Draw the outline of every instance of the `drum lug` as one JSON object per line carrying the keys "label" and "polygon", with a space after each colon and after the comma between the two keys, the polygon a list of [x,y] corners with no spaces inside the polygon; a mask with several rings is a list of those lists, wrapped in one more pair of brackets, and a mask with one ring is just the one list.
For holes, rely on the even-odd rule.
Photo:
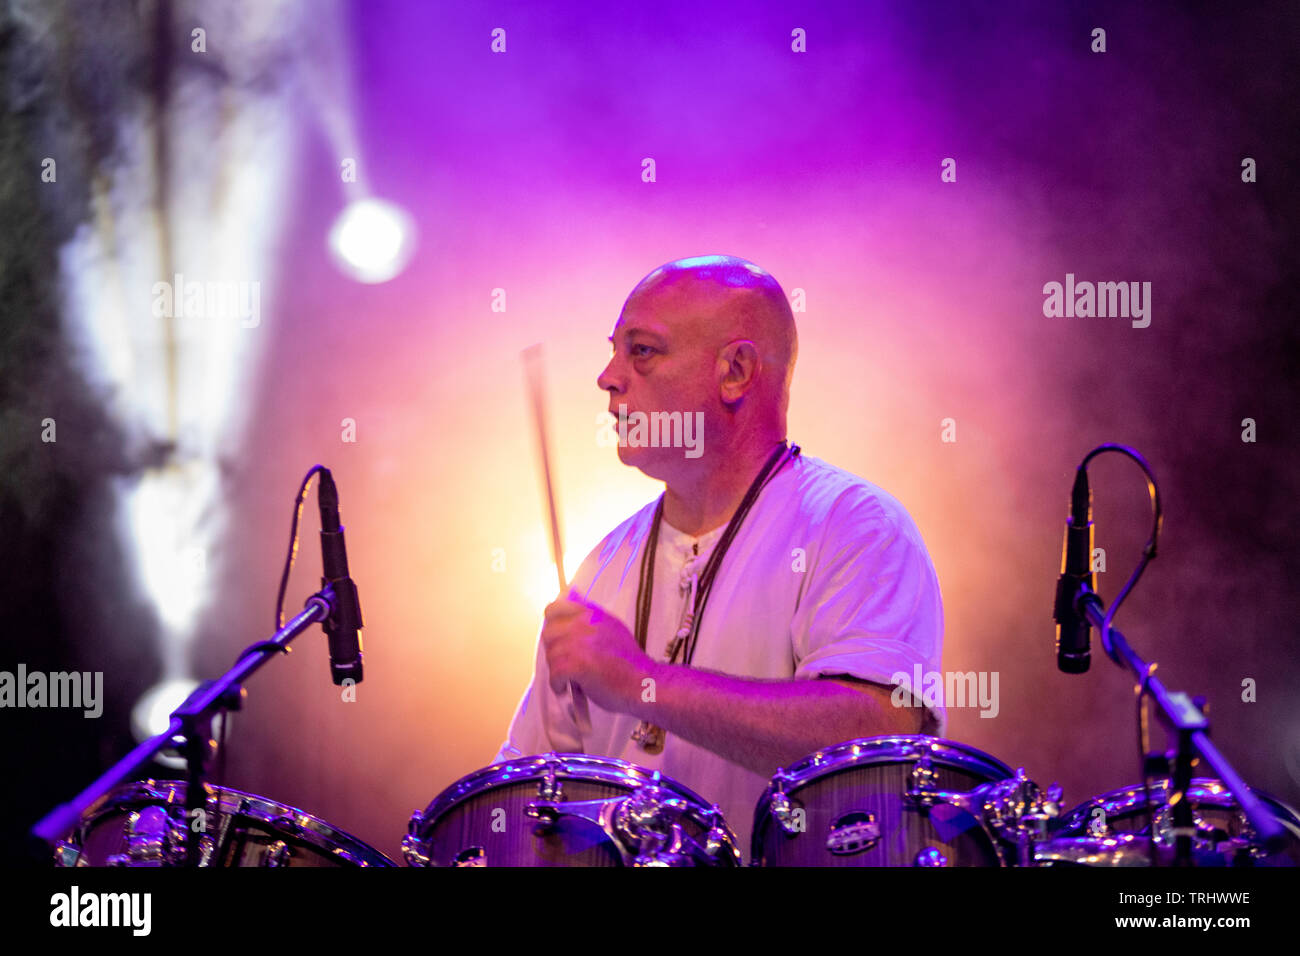
{"label": "drum lug", "polygon": [[402,854],[408,866],[430,867],[430,858],[423,850],[421,845],[420,830],[423,823],[423,812],[417,809],[413,812],[408,824],[408,833],[403,837],[402,846]]}
{"label": "drum lug", "polygon": [[775,819],[778,825],[784,832],[792,834],[800,831],[799,823],[790,800],[786,794],[778,791],[772,795],[769,801],[769,812]]}
{"label": "drum lug", "polygon": [[773,792],[768,802],[768,811],[783,831],[788,834],[803,832],[806,828],[804,816],[800,809],[796,808],[784,790],[789,778],[783,768],[777,770],[772,780]]}
{"label": "drum lug", "polygon": [[[713,804],[707,814],[710,827],[706,836],[704,851],[709,858],[716,860],[728,850],[730,843],[730,837],[723,823],[723,818],[719,805]],[[740,863],[737,859],[732,862]]]}
{"label": "drum lug", "polygon": [[562,782],[558,780],[554,764],[548,764],[538,786],[538,795],[542,801],[559,801],[564,800]]}
{"label": "drum lug", "polygon": [[906,795],[922,807],[930,807],[940,800],[940,795],[937,789],[935,772],[929,754],[924,754],[915,763],[911,772],[911,787]]}

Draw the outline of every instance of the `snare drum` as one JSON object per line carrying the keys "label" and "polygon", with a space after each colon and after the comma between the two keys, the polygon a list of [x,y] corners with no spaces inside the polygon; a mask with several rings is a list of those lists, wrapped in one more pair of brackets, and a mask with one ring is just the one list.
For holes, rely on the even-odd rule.
{"label": "snare drum", "polygon": [[739,866],[741,861],[736,839],[718,809],[667,776],[617,759],[589,755],[552,753],[518,759],[484,768],[457,781],[411,818],[402,850],[407,863],[414,866]]}
{"label": "snare drum", "polygon": [[1000,866],[1005,861],[989,828],[983,810],[983,798],[967,799],[969,792],[984,784],[1013,779],[1011,768],[991,756],[961,744],[924,735],[875,737],[848,741],[813,754],[788,769],[778,771],[756,806],[752,850],[754,866]]}
{"label": "snare drum", "polygon": [[[1143,787],[1138,785],[1115,790],[1089,800],[1064,816],[1054,838],[1035,847],[1037,865],[1150,866],[1151,841]],[[1285,803],[1263,792],[1254,790],[1265,810],[1283,825],[1291,839],[1280,853],[1266,855],[1227,787],[1215,779],[1193,778],[1187,791],[1196,831],[1192,851],[1199,865],[1300,866],[1300,815]],[[1172,808],[1168,805],[1169,783],[1164,778],[1150,783],[1151,806],[1154,810],[1156,859],[1161,865],[1172,861],[1174,848]]]}
{"label": "snare drum", "polygon": [[397,865],[384,854],[306,812],[237,790],[211,787],[202,815],[186,816],[186,782],[145,780],[120,786],[84,815],[76,831],[55,848],[55,861],[58,866],[183,866],[185,862],[185,839],[191,835],[200,839],[200,866],[227,867],[388,867]]}

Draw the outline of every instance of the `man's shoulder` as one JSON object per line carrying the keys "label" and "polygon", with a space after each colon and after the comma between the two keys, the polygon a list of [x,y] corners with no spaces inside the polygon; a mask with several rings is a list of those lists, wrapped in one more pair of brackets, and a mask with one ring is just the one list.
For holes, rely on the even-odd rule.
{"label": "man's shoulder", "polygon": [[785,484],[786,498],[813,522],[818,524],[835,519],[885,523],[896,527],[913,528],[914,522],[907,510],[894,495],[867,479],[815,457],[801,455],[796,461]]}

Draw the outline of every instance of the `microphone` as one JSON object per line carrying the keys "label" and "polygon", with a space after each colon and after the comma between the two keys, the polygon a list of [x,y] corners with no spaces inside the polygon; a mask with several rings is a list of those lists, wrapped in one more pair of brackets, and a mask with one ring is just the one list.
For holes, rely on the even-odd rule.
{"label": "microphone", "polygon": [[1091,496],[1085,468],[1079,467],[1071,493],[1070,514],[1064,537],[1061,575],[1058,581],[1054,612],[1058,669],[1065,673],[1078,674],[1088,671],[1090,664],[1090,624],[1085,616],[1075,610],[1074,600],[1082,584],[1095,591],[1095,576],[1090,570],[1094,539],[1091,505]]}
{"label": "microphone", "polygon": [[340,521],[337,490],[329,469],[321,469],[318,490],[323,577],[322,587],[331,586],[334,596],[334,610],[322,626],[328,637],[331,673],[334,684],[341,685],[347,678],[359,684],[363,678],[361,632],[363,624],[357,589],[349,575],[343,531]]}

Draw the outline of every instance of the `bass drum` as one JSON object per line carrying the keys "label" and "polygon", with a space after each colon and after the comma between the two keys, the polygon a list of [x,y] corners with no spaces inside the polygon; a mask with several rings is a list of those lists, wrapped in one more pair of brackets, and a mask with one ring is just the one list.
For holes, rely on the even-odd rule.
{"label": "bass drum", "polygon": [[129,866],[156,867],[185,865],[185,839],[191,835],[200,840],[202,867],[395,867],[393,860],[363,842],[304,811],[236,790],[211,787],[201,818],[186,818],[186,782],[146,780],[118,787],[85,813],[76,831],[55,848],[55,863],[60,866]]}
{"label": "bass drum", "polygon": [[690,790],[659,773],[616,759],[581,754],[549,753],[486,767],[457,781],[411,818],[402,851],[408,864],[418,866],[739,866],[741,861],[736,839],[719,812]]}
{"label": "bass drum", "polygon": [[[1075,808],[1063,818],[1053,838],[1035,847],[1036,865],[1149,866],[1151,859],[1151,833],[1144,805],[1144,788],[1139,785],[1108,792]],[[1198,778],[1192,780],[1187,792],[1197,833],[1193,843],[1193,859],[1198,865],[1245,866],[1300,866],[1300,816],[1287,804],[1259,790],[1253,790],[1268,813],[1281,823],[1291,838],[1282,852],[1267,855],[1227,787],[1216,779]],[[1162,865],[1172,861],[1174,849],[1172,808],[1168,805],[1169,783],[1163,779],[1150,783],[1150,800],[1154,811],[1156,859]]]}
{"label": "bass drum", "polygon": [[969,799],[979,786],[1013,779],[1012,769],[1000,761],[971,747],[926,735],[877,737],[852,740],[818,752],[775,775],[756,806],[752,852],[754,866],[999,866],[1005,864],[998,844],[985,822],[981,799]]}

